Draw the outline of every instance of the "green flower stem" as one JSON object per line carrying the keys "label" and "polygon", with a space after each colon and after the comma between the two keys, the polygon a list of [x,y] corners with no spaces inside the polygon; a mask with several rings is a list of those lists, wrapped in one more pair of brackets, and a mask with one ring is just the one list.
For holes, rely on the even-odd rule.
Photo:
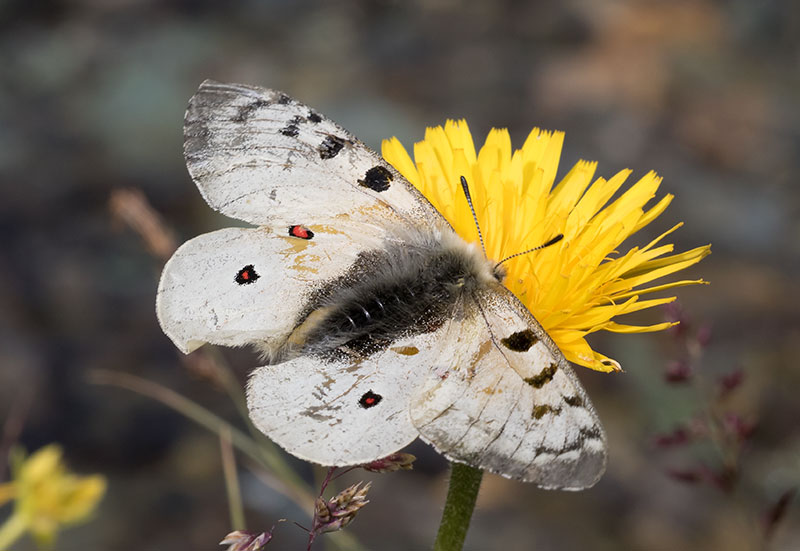
{"label": "green flower stem", "polygon": [[483,474],[481,470],[462,464],[453,462],[446,501],[440,526],[434,545],[434,551],[460,551],[463,545],[477,498]]}
{"label": "green flower stem", "polygon": [[28,523],[24,517],[18,513],[13,513],[0,528],[0,549],[6,549],[24,534],[28,527]]}

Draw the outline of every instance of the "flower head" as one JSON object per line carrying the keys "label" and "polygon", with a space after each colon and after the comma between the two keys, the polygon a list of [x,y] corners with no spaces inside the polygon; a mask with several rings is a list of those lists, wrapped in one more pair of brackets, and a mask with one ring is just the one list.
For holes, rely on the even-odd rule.
{"label": "flower head", "polygon": [[26,458],[19,456],[14,461],[13,480],[0,486],[0,505],[12,499],[16,500],[14,512],[0,528],[0,549],[4,549],[26,531],[42,544],[52,544],[60,527],[84,522],[94,510],[105,492],[106,484],[104,477],[97,475],[82,477],[68,472],[62,460],[62,451],[60,447],[50,444]]}
{"label": "flower head", "polygon": [[623,241],[658,217],[674,198],[669,193],[647,209],[645,205],[656,195],[661,179],[652,171],[611,201],[631,173],[627,169],[608,179],[593,177],[598,164],[581,160],[554,186],[564,134],[533,129],[521,149],[513,152],[508,131],[493,129],[477,154],[466,121],[448,121],[444,127],[428,128],[424,140],[414,145],[414,162],[396,137],[383,142],[382,155],[425,195],[464,239],[477,242],[478,234],[459,182],[461,175],[467,178],[475,210],[484,238],[487,256],[498,261],[545,243],[561,233],[564,239],[535,253],[520,255],[503,263],[507,270],[505,285],[523,302],[570,361],[600,371],[620,370],[618,362],[593,350],[585,339],[588,334],[601,330],[623,333],[658,331],[674,325],[669,322],[646,326],[627,325],[614,320],[619,316],[673,301],[674,297],[643,300],[642,295],[690,284],[705,283],[701,280],[684,280],[655,285],[654,281],[693,265],[711,252],[709,245],[672,255],[673,245],[660,242],[682,224],[676,225],[643,247],[633,247],[623,254],[617,252]]}

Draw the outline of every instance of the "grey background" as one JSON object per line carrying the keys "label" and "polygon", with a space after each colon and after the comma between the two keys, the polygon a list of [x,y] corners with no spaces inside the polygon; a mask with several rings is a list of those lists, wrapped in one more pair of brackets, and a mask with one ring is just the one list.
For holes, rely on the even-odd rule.
{"label": "grey background", "polygon": [[[140,188],[182,240],[232,223],[206,207],[186,173],[181,152],[183,111],[187,100],[205,77],[280,88],[335,119],[373,147],[394,134],[408,146],[447,117],[466,117],[478,142],[492,126],[508,127],[517,146],[534,125],[567,131],[560,176],[580,157],[600,161],[598,175],[608,177],[628,166],[637,178],[652,168],[665,178],[661,191],[677,195],[669,210],[630,244],[641,244],[682,219],[687,225],[672,236],[678,251],[713,242],[713,254],[685,275],[711,280],[711,285],[677,291],[693,328],[712,326],[712,339],[696,369],[711,387],[665,385],[664,368],[683,353],[675,335],[595,336],[592,345],[624,363],[626,374],[611,376],[578,370],[610,434],[609,472],[593,491],[554,494],[492,476],[486,477],[466,549],[755,549],[759,546],[758,519],[783,491],[799,482],[800,456],[798,260],[800,229],[798,216],[800,8],[792,1],[548,2],[460,2],[452,0],[392,2],[51,0],[39,2],[1,0],[0,5],[0,422],[23,395],[32,397],[20,441],[30,449],[60,441],[77,471],[106,473],[111,487],[93,523],[63,533],[59,549],[214,549],[229,527],[217,438],[156,403],[126,391],[87,384],[86,370],[101,368],[138,374],[169,386],[233,420],[236,415],[227,397],[179,366],[177,352],[159,329],[153,312],[159,268],[134,232],[112,219],[107,203],[112,189]],[[415,472],[361,477],[375,480],[370,503],[349,530],[369,549],[426,549],[433,540],[446,488],[446,464],[421,444],[411,450],[421,456]],[[742,457],[740,481],[731,496],[706,483],[682,484],[663,474],[667,468],[719,467],[719,457],[704,443],[668,451],[652,445],[656,435],[708,407],[715,377],[738,367],[747,374],[725,408],[759,424]],[[307,523],[307,512],[293,508],[242,469],[250,527],[267,529],[281,516]],[[800,548],[800,514],[792,507],[771,542],[774,549]],[[277,529],[275,548],[300,548],[301,530],[286,522]],[[258,359],[244,350],[226,354],[242,380]],[[665,314],[654,310],[631,321],[658,323]],[[295,461],[298,471],[311,478],[309,467]]]}

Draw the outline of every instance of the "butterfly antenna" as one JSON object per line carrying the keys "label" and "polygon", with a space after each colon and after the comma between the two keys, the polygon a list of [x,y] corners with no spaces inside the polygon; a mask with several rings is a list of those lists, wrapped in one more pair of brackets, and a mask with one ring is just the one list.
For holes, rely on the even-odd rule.
{"label": "butterfly antenna", "polygon": [[558,242],[564,238],[563,234],[558,234],[547,242],[541,245],[522,252],[517,253],[507,257],[502,260],[495,265],[495,269],[505,262],[516,257],[548,247]]}
{"label": "butterfly antenna", "polygon": [[476,227],[479,238],[485,257],[487,257],[484,242],[478,221],[474,207],[472,201],[471,196],[466,178],[462,175],[460,178],[461,184],[463,190],[468,204],[471,211],[474,222]]}

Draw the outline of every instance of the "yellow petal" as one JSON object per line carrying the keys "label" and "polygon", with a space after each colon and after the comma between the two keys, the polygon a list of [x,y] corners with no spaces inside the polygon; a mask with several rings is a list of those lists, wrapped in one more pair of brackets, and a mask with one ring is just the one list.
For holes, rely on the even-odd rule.
{"label": "yellow petal", "polygon": [[384,152],[384,156],[388,156],[394,159],[393,164],[401,174],[413,184],[418,186],[419,176],[415,165],[405,148],[397,138],[394,137],[388,140],[384,140],[382,144],[382,148]]}
{"label": "yellow petal", "polygon": [[604,330],[620,333],[639,333],[661,331],[679,324],[677,322],[667,322],[646,326],[636,326],[619,324],[615,322],[608,322],[604,328]]}
{"label": "yellow petal", "polygon": [[52,444],[42,448],[27,458],[18,458],[13,483],[0,487],[5,493],[10,485],[15,501],[15,512],[26,524],[27,528],[37,541],[44,545],[51,545],[60,527],[82,521],[95,509],[106,488],[105,479],[99,475],[84,477],[78,476],[68,471],[62,460],[63,453],[60,447]]}
{"label": "yellow petal", "polygon": [[626,333],[661,330],[671,326],[670,322],[638,327],[617,323],[613,318],[669,302],[675,297],[641,300],[642,295],[705,282],[699,278],[647,286],[652,282],[693,265],[710,253],[709,245],[673,255],[673,245],[661,242],[682,224],[677,224],[646,245],[618,252],[626,238],[656,220],[673,200],[671,193],[659,198],[653,206],[646,206],[656,197],[662,178],[650,171],[620,194],[631,171],[623,170],[609,179],[595,178],[597,163],[580,161],[554,186],[565,134],[532,129],[521,149],[514,152],[506,129],[492,129],[478,152],[465,121],[447,121],[446,126],[426,129],[425,140],[414,145],[414,162],[396,139],[383,141],[383,156],[418,188],[466,241],[478,241],[477,231],[460,186],[460,176],[466,177],[488,256],[497,261],[547,242],[560,233],[564,239],[550,247],[510,259],[505,265],[507,271],[506,286],[526,305],[570,361],[601,371],[620,370],[617,362],[593,350],[584,337],[598,330]]}
{"label": "yellow petal", "polygon": [[25,461],[20,474],[20,478],[29,481],[39,481],[53,476],[57,476],[63,469],[61,465],[62,452],[61,448],[54,444],[50,444],[38,450]]}
{"label": "yellow petal", "polygon": [[81,521],[91,514],[106,491],[107,484],[105,478],[98,475],[94,475],[81,478],[67,494],[63,496],[63,500],[60,509],[60,521],[66,523],[73,523]]}

